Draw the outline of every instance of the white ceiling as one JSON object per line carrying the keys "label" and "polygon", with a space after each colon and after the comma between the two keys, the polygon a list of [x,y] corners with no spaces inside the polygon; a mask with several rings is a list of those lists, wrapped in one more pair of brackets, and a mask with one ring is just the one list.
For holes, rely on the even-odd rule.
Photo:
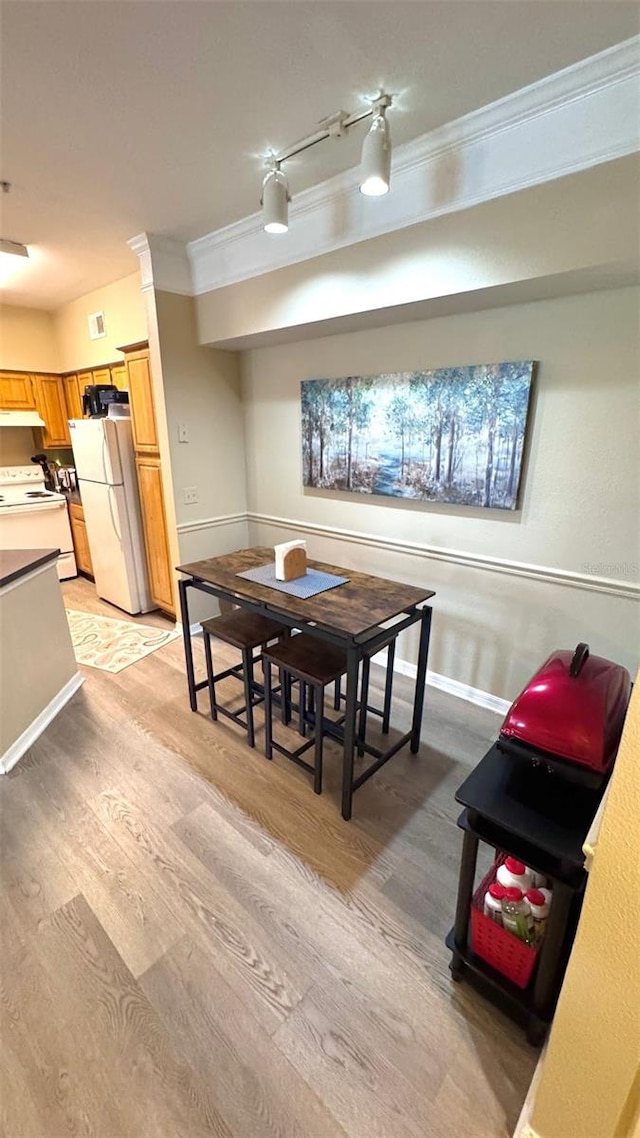
{"label": "white ceiling", "polygon": [[[2,7],[2,178],[12,182],[12,193],[2,197],[2,237],[30,244],[33,256],[6,282],[5,301],[50,308],[136,270],[138,261],[126,246],[127,239],[141,231],[192,239],[256,211],[262,169],[259,156],[309,133],[319,119],[341,108],[353,112],[381,86],[395,95],[390,121],[395,142],[404,142],[639,32],[640,5],[624,0],[391,0],[387,3],[365,0],[179,0],[4,0]],[[357,163],[362,130],[345,139],[317,147],[287,166],[293,193]]]}

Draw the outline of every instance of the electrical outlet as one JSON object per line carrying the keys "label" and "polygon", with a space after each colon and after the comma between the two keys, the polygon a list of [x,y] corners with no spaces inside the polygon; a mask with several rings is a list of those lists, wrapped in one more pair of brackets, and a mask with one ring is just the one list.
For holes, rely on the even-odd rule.
{"label": "electrical outlet", "polygon": [[194,486],[183,488],[183,497],[185,505],[198,503],[199,494],[198,496],[198,488]]}
{"label": "electrical outlet", "polygon": [[180,423],[178,426],[178,439],[179,443],[189,443],[189,434],[188,425],[185,423]]}

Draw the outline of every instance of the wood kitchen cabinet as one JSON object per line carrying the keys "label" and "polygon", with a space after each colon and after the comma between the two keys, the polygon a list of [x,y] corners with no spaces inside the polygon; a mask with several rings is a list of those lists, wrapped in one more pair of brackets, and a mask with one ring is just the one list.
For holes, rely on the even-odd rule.
{"label": "wood kitchen cabinet", "polygon": [[109,370],[110,372],[110,382],[116,386],[119,390],[123,391],[128,390],[128,381],[127,368],[125,363],[120,364],[122,365],[111,366]]}
{"label": "wood kitchen cabinet", "polygon": [[80,378],[76,373],[62,377],[67,413],[69,419],[79,419],[83,417],[82,399],[83,389],[80,384]]}
{"label": "wood kitchen cabinet", "polygon": [[37,374],[32,377],[35,395],[35,405],[46,425],[42,430],[42,447],[47,448],[70,447],[71,442],[67,419],[68,418],[64,387],[60,376],[54,375]]}
{"label": "wood kitchen cabinet", "polygon": [[90,549],[84,516],[84,511],[81,503],[71,502],[69,506],[69,514],[77,569],[93,577],[94,576]]}
{"label": "wood kitchen cabinet", "polygon": [[161,463],[159,457],[136,456],[136,464],[140,496],[151,596],[154,602],[163,610],[174,613],[173,586],[164,502]]}
{"label": "wood kitchen cabinet", "polygon": [[36,406],[31,376],[25,373],[15,372],[2,372],[0,376],[0,408],[8,410],[34,410]]}
{"label": "wood kitchen cabinet", "polygon": [[126,363],[134,445],[137,454],[158,455],[159,447],[156,424],[155,407],[150,366],[149,351],[146,347],[126,353]]}
{"label": "wood kitchen cabinet", "polygon": [[109,385],[112,383],[110,367],[102,367],[104,368],[93,369],[91,374],[92,378],[88,382],[98,385]]}

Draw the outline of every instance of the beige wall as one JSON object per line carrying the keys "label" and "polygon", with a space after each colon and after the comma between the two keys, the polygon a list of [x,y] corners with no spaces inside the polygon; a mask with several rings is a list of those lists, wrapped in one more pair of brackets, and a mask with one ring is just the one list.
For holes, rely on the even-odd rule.
{"label": "beige wall", "polygon": [[10,370],[59,371],[59,356],[52,313],[38,309],[6,305],[1,305],[0,310],[0,368]]}
{"label": "beige wall", "polygon": [[[196,338],[194,298],[159,291],[155,295],[159,351],[180,560],[186,562],[241,548],[247,541],[244,431],[238,359],[235,354],[198,346]],[[184,487],[197,486],[199,501],[192,506],[184,503]],[[195,598],[193,619],[211,612],[211,604]],[[179,424],[187,426],[189,443],[179,443],[178,438]],[[239,513],[242,520],[231,520]]]}
{"label": "beige wall", "polygon": [[197,301],[200,343],[216,344],[240,339],[242,347],[247,337],[298,330],[298,337],[313,334],[313,324],[321,325],[317,334],[324,334],[323,322],[345,319],[353,325],[356,317],[369,318],[377,309],[388,324],[395,308],[490,288],[502,288],[569,273],[597,271],[602,274],[629,272],[637,256],[640,226],[636,158],[620,160],[464,211],[414,226],[201,295]]}
{"label": "beige wall", "polygon": [[[437,589],[430,669],[453,679],[510,700],[550,650],[588,640],[593,651],[637,669],[640,640],[637,599],[549,582],[544,567],[577,573],[588,586],[594,576],[620,579],[623,588],[639,580],[639,420],[640,415],[638,289],[626,288],[305,341],[247,352],[243,362],[249,510],[252,542],[269,544],[295,535],[276,519],[292,521],[294,532],[306,533],[310,555]],[[527,358],[539,360],[521,508],[518,512],[458,508],[302,489],[299,384],[304,379]],[[494,569],[470,564],[466,555],[499,559]],[[414,660],[415,644],[404,640],[400,655]],[[524,576],[514,573],[510,561],[529,568]],[[389,549],[388,539],[401,543],[401,550]]]}
{"label": "beige wall", "polygon": [[19,465],[29,465],[31,456],[36,452],[37,446],[34,440],[34,433],[30,428],[22,427],[3,427],[0,431],[0,466]]}
{"label": "beige wall", "polygon": [[[65,371],[86,368],[121,359],[123,355],[117,350],[119,346],[147,339],[147,320],[144,300],[141,292],[140,275],[136,273],[85,295],[64,305],[54,313],[54,327],[58,346],[60,370]],[[90,340],[87,316],[97,311],[103,311],[105,316],[106,337],[95,340]]]}
{"label": "beige wall", "polygon": [[640,892],[640,860],[637,843],[640,808],[640,679],[638,675],[599,833],[578,930],[555,1017],[537,1091],[531,1124],[534,1134],[544,1138],[629,1138],[640,1126],[640,926],[636,905]]}
{"label": "beige wall", "polygon": [[2,697],[0,721],[0,757],[5,754],[78,671],[65,612],[55,561],[42,571],[0,591],[0,690]]}

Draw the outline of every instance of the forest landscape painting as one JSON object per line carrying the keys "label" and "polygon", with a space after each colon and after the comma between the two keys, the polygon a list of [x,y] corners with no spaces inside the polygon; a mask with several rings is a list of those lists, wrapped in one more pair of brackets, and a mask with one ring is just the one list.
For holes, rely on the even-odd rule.
{"label": "forest landscape painting", "polygon": [[355,492],[461,505],[512,510],[517,507],[534,361],[517,361],[398,373],[301,381],[303,483],[306,487]]}

